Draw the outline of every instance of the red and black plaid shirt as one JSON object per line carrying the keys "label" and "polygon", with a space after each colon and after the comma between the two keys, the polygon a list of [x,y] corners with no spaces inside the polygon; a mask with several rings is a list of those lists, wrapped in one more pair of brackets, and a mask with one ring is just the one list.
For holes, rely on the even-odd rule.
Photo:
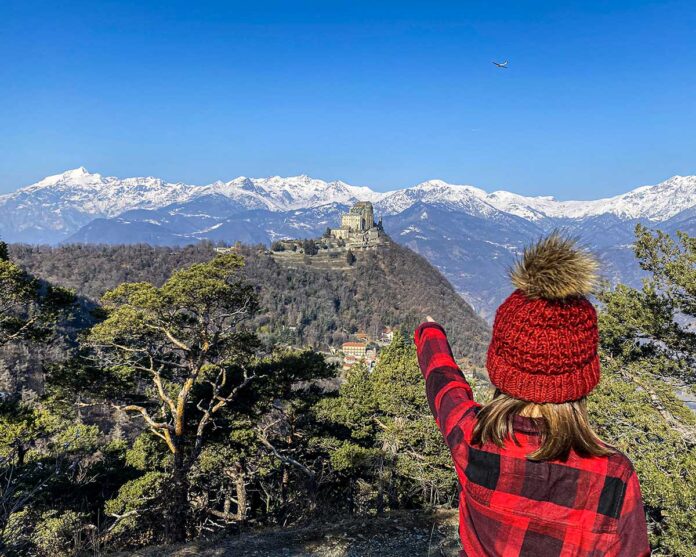
{"label": "red and black plaid shirt", "polygon": [[532,462],[525,456],[540,446],[539,430],[534,419],[516,416],[513,425],[519,446],[510,440],[503,449],[490,442],[480,446],[472,446],[471,437],[480,405],[474,402],[472,391],[454,360],[444,329],[436,323],[424,323],[414,332],[419,364],[425,378],[427,397],[433,414],[451,452],[461,489],[459,498],[460,536],[463,548],[462,556],[596,557],[617,556],[636,557],[650,554],[645,517],[637,476],[629,460],[619,452],[607,457],[581,457],[572,452],[566,461]]}

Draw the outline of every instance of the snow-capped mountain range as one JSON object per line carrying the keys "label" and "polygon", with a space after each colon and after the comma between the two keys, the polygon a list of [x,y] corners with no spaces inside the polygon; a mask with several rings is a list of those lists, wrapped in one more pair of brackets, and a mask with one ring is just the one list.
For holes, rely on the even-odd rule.
{"label": "snow-capped mountain range", "polygon": [[208,196],[220,195],[235,202],[240,208],[279,211],[313,208],[332,203],[349,204],[357,200],[370,200],[385,214],[397,214],[418,202],[441,205],[485,215],[500,211],[534,221],[546,218],[565,218],[578,219],[610,213],[621,218],[644,218],[655,221],[666,220],[686,209],[696,206],[696,176],[675,176],[655,186],[642,186],[619,196],[589,201],[559,201],[551,197],[528,197],[505,191],[487,192],[474,186],[450,184],[441,180],[430,180],[408,188],[386,192],[377,192],[367,187],[353,186],[341,181],[328,182],[307,176],[258,178],[239,177],[227,182],[219,181],[203,186],[174,183],[153,177],[137,177],[121,179],[88,172],[83,166],[42,180],[10,194],[0,195],[0,211],[12,208],[24,211],[40,205],[52,211],[70,209],[98,217],[112,217],[132,209],[158,209],[174,203],[185,203]]}
{"label": "snow-capped mountain range", "polygon": [[245,209],[264,209],[279,211],[319,206],[333,202],[348,203],[355,199],[376,200],[382,196],[366,187],[355,187],[340,181],[327,182],[304,176],[284,178],[278,176],[262,179],[239,177],[227,182],[219,181],[203,186],[167,182],[156,177],[137,177],[121,179],[88,172],[83,166],[57,175],[47,177],[35,184],[23,188],[13,193],[0,196],[0,207],[19,201],[23,204],[48,203],[79,209],[85,213],[101,216],[115,216],[129,209],[155,209],[174,203],[182,203],[210,195],[221,195],[235,201]]}
{"label": "snow-capped mountain range", "polygon": [[692,232],[696,227],[696,176],[675,176],[657,185],[640,187],[621,195],[592,201],[560,201],[550,197],[528,197],[505,191],[487,192],[477,187],[432,180],[404,189],[382,192],[337,181],[327,182],[306,176],[258,178],[239,177],[206,185],[175,184],[155,177],[115,178],[89,172],[83,167],[52,176],[0,197],[0,235],[5,241],[54,244],[62,242],[183,244],[200,240],[268,242],[279,237],[310,237],[337,223],[340,213],[357,200],[373,201],[376,212],[384,217],[385,227],[394,239],[409,246],[429,258],[477,308],[487,315],[509,288],[503,272],[524,244],[549,229],[561,226],[571,230],[606,257],[608,274],[620,280],[634,281],[639,274],[629,254],[633,228],[638,221],[670,231],[680,228]]}

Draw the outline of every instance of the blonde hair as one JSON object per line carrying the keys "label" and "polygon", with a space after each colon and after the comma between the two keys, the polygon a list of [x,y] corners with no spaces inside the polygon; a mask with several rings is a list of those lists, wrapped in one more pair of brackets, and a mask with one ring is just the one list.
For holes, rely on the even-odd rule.
{"label": "blonde hair", "polygon": [[528,455],[528,459],[533,461],[566,460],[571,450],[584,457],[595,457],[608,456],[614,452],[613,448],[602,441],[593,430],[589,422],[585,397],[575,401],[560,403],[548,403],[538,404],[513,398],[496,389],[493,400],[482,407],[478,414],[472,437],[472,444],[481,445],[490,441],[502,449],[506,440],[510,439],[519,445],[513,429],[513,418],[517,415],[528,415],[534,410],[538,410],[541,441],[540,447]]}

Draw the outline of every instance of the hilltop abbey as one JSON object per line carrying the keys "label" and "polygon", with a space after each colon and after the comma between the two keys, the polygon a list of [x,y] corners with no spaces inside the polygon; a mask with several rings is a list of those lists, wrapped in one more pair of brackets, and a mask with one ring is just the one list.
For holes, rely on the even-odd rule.
{"label": "hilltop abbey", "polygon": [[341,224],[340,228],[330,229],[330,236],[335,239],[344,241],[348,247],[366,248],[380,243],[384,235],[381,218],[377,224],[374,220],[374,211],[372,203],[368,201],[362,201],[356,203],[349,211],[341,216]]}
{"label": "hilltop abbey", "polygon": [[[315,266],[324,265],[333,269],[339,261],[341,266],[345,266],[345,261],[351,260],[347,266],[351,266],[354,259],[352,252],[375,249],[387,242],[387,235],[383,230],[381,218],[375,224],[374,217],[374,211],[372,203],[367,201],[361,201],[354,204],[347,213],[341,215],[340,228],[327,228],[323,236],[317,239],[282,239],[274,241],[271,245],[270,253],[280,261],[297,263],[297,257],[302,255],[304,264],[311,264]],[[347,260],[347,254],[351,254]]]}

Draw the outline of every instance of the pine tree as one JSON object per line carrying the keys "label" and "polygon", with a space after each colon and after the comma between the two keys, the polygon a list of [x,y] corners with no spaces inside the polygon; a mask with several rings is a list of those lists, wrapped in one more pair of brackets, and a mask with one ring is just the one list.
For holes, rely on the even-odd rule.
{"label": "pine tree", "polygon": [[[324,400],[318,406],[318,415],[323,419],[346,428],[345,433],[337,438],[331,447],[331,461],[335,468],[347,475],[352,486],[356,485],[355,478],[370,482],[372,493],[363,496],[363,509],[374,508],[379,512],[388,508],[417,505],[426,506],[451,501],[456,493],[456,478],[452,471],[451,458],[433,419],[426,400],[422,376],[417,363],[415,347],[397,330],[391,343],[380,355],[372,373],[361,363],[351,368],[337,398]],[[349,499],[354,500],[358,494],[351,492]]]}
{"label": "pine tree", "polygon": [[[382,353],[371,378],[379,410],[379,440],[383,447],[388,450],[399,482],[418,486],[422,504],[433,505],[450,500],[456,492],[456,481],[452,469],[450,454],[434,421],[426,399],[422,375],[417,363],[415,346],[398,330],[391,343]],[[404,504],[409,502],[401,492],[400,498]]]}
{"label": "pine tree", "polygon": [[589,398],[590,413],[600,433],[631,458],[639,476],[648,518],[652,545],[657,555],[693,556],[696,545],[696,524],[693,519],[696,512],[696,417],[675,394],[675,388],[693,386],[696,337],[688,328],[696,315],[696,240],[680,232],[675,239],[661,232],[651,232],[642,226],[637,226],[635,252],[643,269],[649,273],[639,290],[621,285],[600,294],[602,309],[599,315],[603,367],[601,384]]}
{"label": "pine tree", "polygon": [[106,367],[126,369],[152,384],[143,403],[129,403],[124,399],[120,407],[123,411],[141,416],[151,432],[165,443],[173,457],[172,473],[168,487],[169,500],[165,520],[168,541],[180,541],[186,538],[186,527],[189,509],[188,495],[189,491],[188,472],[203,451],[207,431],[218,414],[229,404],[256,378],[250,367],[257,344],[254,335],[245,331],[242,324],[255,311],[257,303],[253,289],[240,278],[238,272],[243,260],[235,254],[225,254],[205,264],[197,264],[177,272],[159,289],[148,283],[126,283],[107,293],[103,299],[108,318],[91,329],[89,340]]}
{"label": "pine tree", "polygon": [[[125,485],[108,508],[117,522],[126,517],[162,512],[164,518],[160,540],[181,541],[195,528],[197,515],[244,522],[250,505],[246,486],[284,467],[300,474],[309,493],[314,489],[315,472],[302,463],[309,435],[296,435],[295,430],[302,427],[302,416],[320,393],[310,383],[299,389],[297,384],[331,376],[335,370],[325,364],[322,356],[309,352],[284,352],[262,357],[257,337],[244,326],[258,306],[255,290],[239,275],[243,260],[237,254],[226,254],[178,271],[159,288],[147,283],[125,283],[103,296],[107,318],[92,328],[88,340],[109,377],[127,375],[130,379],[122,384],[126,389],[109,393],[110,401],[123,411],[142,419],[147,427],[147,439],[143,438],[137,455],[132,453],[133,462],[139,462],[145,475]],[[128,519],[113,530],[125,536],[138,526]],[[148,498],[136,494],[157,492],[165,498],[156,505]],[[148,388],[132,391],[127,382],[148,384]],[[209,501],[202,506],[194,501]]]}
{"label": "pine tree", "polygon": [[305,255],[310,256],[316,255],[318,252],[318,248],[316,243],[314,239],[308,239],[310,240],[305,239],[303,242],[303,250]]}
{"label": "pine tree", "polygon": [[38,340],[51,334],[60,320],[66,318],[72,307],[75,299],[73,294],[65,289],[49,285],[36,279],[8,260],[0,258],[0,346],[21,340]]}

